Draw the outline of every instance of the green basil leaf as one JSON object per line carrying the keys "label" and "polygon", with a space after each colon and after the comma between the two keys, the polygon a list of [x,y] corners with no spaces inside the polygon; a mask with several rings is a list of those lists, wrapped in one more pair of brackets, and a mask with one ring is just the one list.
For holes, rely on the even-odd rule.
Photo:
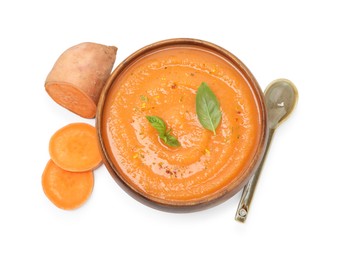
{"label": "green basil leaf", "polygon": [[216,135],[216,130],[221,120],[221,114],[219,101],[208,85],[204,82],[202,82],[197,91],[196,98],[196,111],[199,121],[203,127],[211,131]]}
{"label": "green basil leaf", "polygon": [[162,139],[166,145],[173,147],[177,147],[181,145],[180,144],[176,137],[175,137],[170,134],[171,130],[171,129],[168,130],[167,131],[165,122],[159,117],[155,116],[146,116],[147,119],[151,124],[157,131],[159,135],[160,139]]}
{"label": "green basil leaf", "polygon": [[147,119],[151,124],[157,131],[160,136],[164,136],[166,133],[166,125],[164,121],[159,117],[155,116],[146,116]]}
{"label": "green basil leaf", "polygon": [[179,147],[180,145],[180,144],[176,137],[175,137],[171,135],[167,135],[167,141],[165,142],[168,146],[175,147]]}

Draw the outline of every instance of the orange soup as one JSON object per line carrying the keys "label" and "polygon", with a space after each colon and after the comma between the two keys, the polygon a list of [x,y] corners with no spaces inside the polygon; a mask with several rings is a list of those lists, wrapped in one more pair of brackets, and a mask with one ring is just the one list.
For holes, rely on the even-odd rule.
{"label": "orange soup", "polygon": [[[157,202],[179,205],[189,203],[195,204],[215,196],[221,192],[227,193],[227,188],[244,175],[253,164],[253,160],[258,156],[258,149],[263,138],[262,115],[258,106],[257,97],[246,78],[233,64],[223,57],[206,49],[193,46],[179,45],[153,51],[129,64],[116,78],[107,94],[103,108],[102,125],[102,134],[104,142],[108,148],[106,152],[111,159],[120,177],[130,188]],[[196,92],[202,82],[206,82],[219,100],[222,117],[215,134],[201,125],[196,114]],[[167,127],[180,143],[180,147],[169,147],[160,139],[156,130],[147,120],[146,116],[157,116],[163,119]]]}

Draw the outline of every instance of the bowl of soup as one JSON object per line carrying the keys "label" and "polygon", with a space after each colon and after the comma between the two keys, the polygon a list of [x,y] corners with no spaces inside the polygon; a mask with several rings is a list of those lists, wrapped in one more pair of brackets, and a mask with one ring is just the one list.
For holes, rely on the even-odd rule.
{"label": "bowl of soup", "polygon": [[[258,166],[265,150],[267,141],[267,113],[261,89],[251,72],[236,56],[220,46],[206,41],[195,39],[178,38],[165,40],[148,45],[130,55],[113,71],[102,92],[98,106],[96,124],[103,161],[109,172],[119,185],[134,198],[151,207],[167,211],[180,212],[187,212],[205,209],[225,201],[239,191],[248,181]],[[206,84],[217,99],[221,117],[215,131],[207,130],[200,122],[197,113],[197,91],[201,84]],[[150,123],[149,117],[160,118],[168,136],[174,137],[178,145],[172,146],[166,143],[167,139],[158,128]]]}

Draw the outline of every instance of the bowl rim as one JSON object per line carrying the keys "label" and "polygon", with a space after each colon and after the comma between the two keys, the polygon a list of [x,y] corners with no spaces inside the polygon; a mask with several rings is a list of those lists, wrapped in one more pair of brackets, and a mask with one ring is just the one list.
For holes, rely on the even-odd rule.
{"label": "bowl rim", "polygon": [[[104,164],[110,174],[120,187],[132,197],[138,201],[150,207],[161,210],[171,212],[191,212],[209,208],[225,201],[231,197],[243,188],[258,167],[264,154],[267,144],[268,133],[267,118],[267,110],[264,99],[264,95],[257,81],[253,75],[243,62],[230,52],[216,44],[203,40],[188,38],[172,38],[152,43],[141,48],[130,55],[117,66],[113,71],[105,84],[100,96],[97,108],[96,119],[95,123],[100,150]],[[146,193],[137,190],[123,179],[114,165],[108,154],[103,138],[102,131],[102,118],[105,105],[106,97],[110,90],[113,83],[123,71],[136,61],[149,53],[151,53],[158,49],[162,49],[166,47],[185,46],[184,45],[207,49],[229,61],[239,71],[249,84],[255,97],[260,115],[261,128],[259,142],[254,156],[251,162],[242,175],[235,179],[224,188],[215,193],[211,196],[192,202],[183,202],[169,201],[161,199],[156,199]]]}

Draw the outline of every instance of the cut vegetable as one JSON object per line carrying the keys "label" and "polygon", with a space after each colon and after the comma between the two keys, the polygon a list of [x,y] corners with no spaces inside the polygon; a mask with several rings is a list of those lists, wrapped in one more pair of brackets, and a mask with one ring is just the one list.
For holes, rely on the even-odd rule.
{"label": "cut vegetable", "polygon": [[113,46],[107,46],[95,43],[82,43],[68,49],[59,57],[54,66],[48,75],[45,84],[45,89],[55,102],[69,110],[85,118],[94,118],[96,113],[96,108],[102,89],[110,74],[115,61],[117,48]]}
{"label": "cut vegetable", "polygon": [[73,172],[82,172],[92,170],[98,166],[102,161],[97,141],[96,130],[93,126],[85,123],[74,123],[67,125],[57,131],[51,138],[49,144],[49,150],[50,156],[54,163],[65,170]]}
{"label": "cut vegetable", "polygon": [[94,177],[92,171],[83,172],[79,173],[70,172],[62,169],[55,164],[51,159],[47,164],[44,170],[42,177],[42,184],[43,190],[48,199],[56,206],[62,209],[68,210],[75,209],[79,207],[84,203],[85,203],[90,196],[92,192],[94,184]]}

